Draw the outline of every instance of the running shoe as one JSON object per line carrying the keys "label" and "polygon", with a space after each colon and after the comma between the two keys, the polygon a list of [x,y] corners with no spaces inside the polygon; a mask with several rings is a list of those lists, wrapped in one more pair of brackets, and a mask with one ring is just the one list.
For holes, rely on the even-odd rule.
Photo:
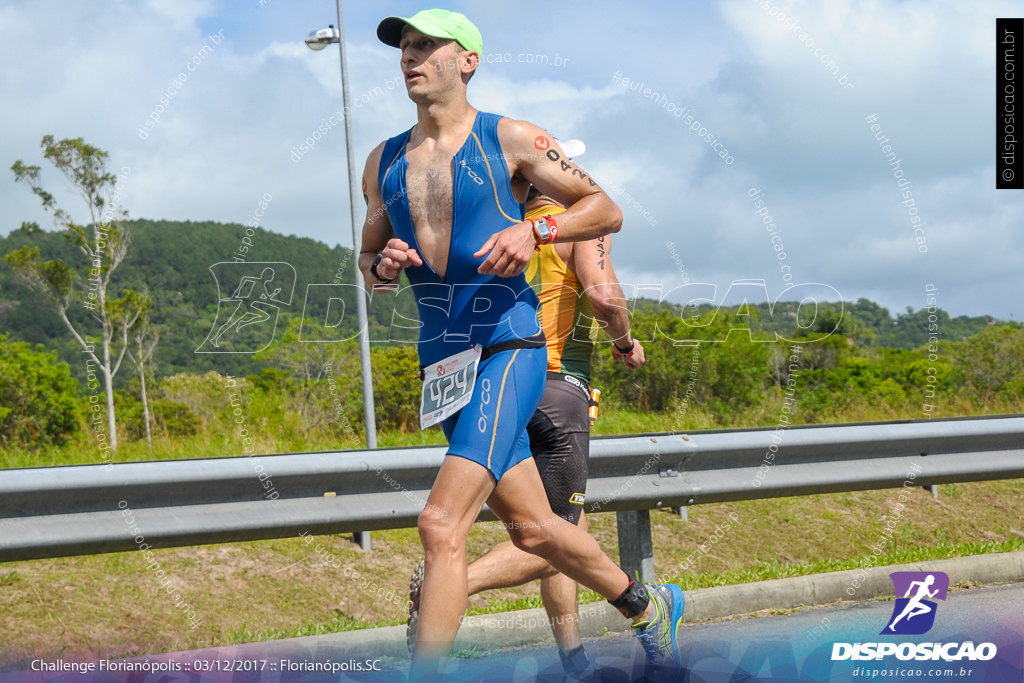
{"label": "running shoe", "polygon": [[407,645],[411,654],[414,651],[418,626],[420,604],[424,574],[425,564],[424,560],[420,560],[413,570],[410,580],[410,588],[409,597],[410,601],[409,612],[409,618],[407,624]]}
{"label": "running shoe", "polygon": [[600,677],[595,666],[590,661],[583,647],[581,646],[569,653],[558,650],[564,673],[566,683],[600,683]]}
{"label": "running shoe", "polygon": [[684,596],[680,587],[674,584],[659,585],[649,584],[645,586],[649,594],[653,608],[649,621],[633,624],[638,639],[646,654],[648,667],[654,669],[678,668],[681,664],[677,636],[677,631],[682,621],[684,609]]}

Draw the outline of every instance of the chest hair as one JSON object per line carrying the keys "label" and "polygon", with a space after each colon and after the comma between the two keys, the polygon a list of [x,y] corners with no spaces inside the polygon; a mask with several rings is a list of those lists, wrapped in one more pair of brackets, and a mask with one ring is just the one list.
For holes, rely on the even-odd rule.
{"label": "chest hair", "polygon": [[429,160],[409,159],[406,179],[410,213],[421,255],[440,277],[444,277],[447,267],[452,228],[453,186],[451,156],[435,155]]}

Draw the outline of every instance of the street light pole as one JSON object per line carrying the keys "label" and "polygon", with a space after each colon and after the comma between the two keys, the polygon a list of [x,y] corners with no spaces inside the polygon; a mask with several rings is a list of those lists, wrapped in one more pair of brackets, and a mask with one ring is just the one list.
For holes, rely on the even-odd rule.
{"label": "street light pole", "polygon": [[[321,50],[329,44],[337,42],[339,46],[347,159],[352,235],[353,239],[354,279],[357,287],[356,302],[359,335],[366,442],[368,450],[377,448],[374,405],[367,308],[365,294],[365,285],[358,263],[360,248],[360,237],[357,225],[357,199],[359,192],[355,167],[352,136],[350,99],[347,78],[347,64],[343,30],[343,15],[342,0],[336,0],[338,29],[328,28],[313,32],[306,39],[306,43],[312,50]],[[370,551],[370,532],[356,532],[355,537],[364,551]]]}
{"label": "street light pole", "polygon": [[349,91],[347,77],[347,64],[344,37],[342,0],[337,0],[338,36],[346,145],[349,185],[349,193],[353,244],[354,276],[357,287],[356,302],[358,323],[360,327],[359,336],[364,409],[364,422],[366,430],[366,444],[368,449],[377,449],[375,415],[373,397],[372,373],[369,342],[368,318],[365,294],[365,285],[358,263],[361,242],[358,229],[357,202],[359,195],[352,140],[351,112]]}
{"label": "street light pole", "polygon": [[[350,99],[347,78],[347,64],[345,47],[342,0],[337,0],[338,38],[341,72],[341,76],[349,185],[349,192],[353,246],[354,276],[357,290],[356,294],[357,316],[360,329],[359,335],[366,439],[367,449],[373,449],[377,447],[375,418],[367,309],[365,294],[365,284],[358,263],[361,242],[357,224],[357,200],[358,194],[352,139],[352,135]],[[370,551],[370,532],[357,532],[356,538],[364,551]]]}

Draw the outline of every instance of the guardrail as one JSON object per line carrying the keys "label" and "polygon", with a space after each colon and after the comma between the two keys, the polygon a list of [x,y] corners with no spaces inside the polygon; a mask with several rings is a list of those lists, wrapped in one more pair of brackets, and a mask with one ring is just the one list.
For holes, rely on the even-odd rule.
{"label": "guardrail", "polygon": [[[289,537],[305,531],[315,534],[354,532],[415,526],[446,450],[441,446],[407,448],[0,470],[0,561],[6,561],[136,550],[134,527],[153,548]],[[915,486],[1024,477],[1024,416],[997,417],[661,434],[592,439],[587,512],[618,512],[621,564],[632,576],[654,577],[649,509],[785,496],[902,487],[912,471]],[[480,519],[496,519],[486,507]]]}

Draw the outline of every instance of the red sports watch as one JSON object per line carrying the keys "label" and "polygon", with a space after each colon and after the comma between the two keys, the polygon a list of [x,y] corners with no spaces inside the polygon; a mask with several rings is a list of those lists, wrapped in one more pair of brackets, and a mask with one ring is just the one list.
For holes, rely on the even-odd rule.
{"label": "red sports watch", "polygon": [[536,241],[538,245],[553,244],[557,238],[558,232],[558,227],[556,221],[550,214],[536,219],[529,219],[533,226],[533,230]]}
{"label": "red sports watch", "polygon": [[626,358],[631,358],[635,351],[636,340],[631,337],[631,342],[629,346],[625,349],[621,348],[613,341],[613,345],[616,350],[621,355]]}

